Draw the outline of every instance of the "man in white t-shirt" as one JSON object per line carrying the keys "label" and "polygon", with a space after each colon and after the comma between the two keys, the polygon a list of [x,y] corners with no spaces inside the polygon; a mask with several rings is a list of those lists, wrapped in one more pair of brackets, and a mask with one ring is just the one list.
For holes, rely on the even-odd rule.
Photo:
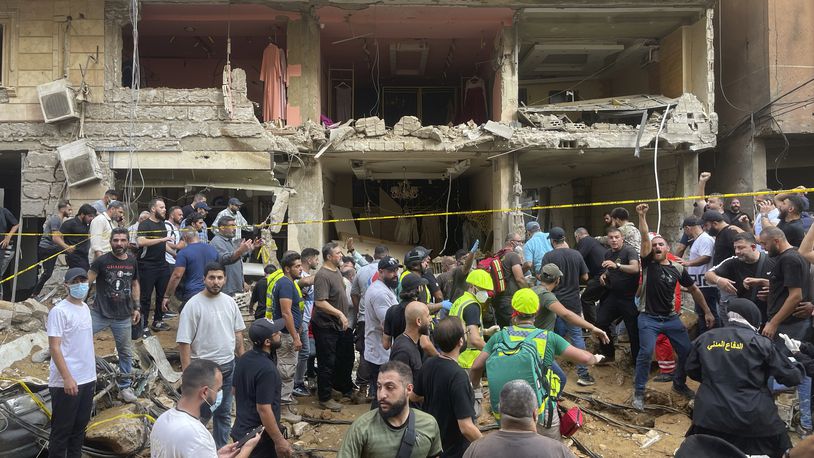
{"label": "man in white t-shirt", "polygon": [[250,456],[260,437],[259,433],[240,447],[234,442],[216,450],[215,441],[200,420],[202,407],[206,406],[207,410],[217,407],[222,395],[222,387],[223,377],[215,362],[200,359],[192,361],[182,373],[181,396],[176,406],[160,415],[153,426],[150,436],[150,449],[152,458],[204,458],[227,457],[244,458]]}
{"label": "man in white t-shirt", "polygon": [[214,418],[213,435],[218,448],[226,445],[231,427],[232,381],[236,357],[243,355],[243,331],[246,327],[237,305],[233,298],[221,292],[226,280],[225,268],[221,264],[214,262],[206,265],[204,272],[204,290],[188,300],[181,314],[176,339],[179,346],[182,368],[186,368],[192,360],[206,359],[218,364],[223,380],[223,399],[219,407],[212,412],[203,412],[202,417],[206,423],[210,417]]}
{"label": "man in white t-shirt", "polygon": [[65,286],[69,293],[68,297],[60,302],[49,312],[47,320],[47,331],[51,358],[49,379],[48,383],[52,406],[51,428],[49,440],[49,456],[60,456],[77,457],[81,455],[85,428],[90,419],[95,389],[96,375],[92,320],[89,308],[84,301],[89,288],[87,273],[84,269],[76,267],[68,270],[64,278]]}
{"label": "man in white t-shirt", "polygon": [[[717,293],[717,287],[713,285],[706,285],[705,274],[713,267],[712,263],[715,239],[704,231],[701,227],[701,221],[692,216],[685,218],[682,227],[684,232],[692,242],[689,252],[689,259],[678,261],[687,268],[688,273],[703,294],[708,304],[718,302],[713,300]],[[699,334],[709,330],[703,320],[698,320]],[[715,318],[716,327],[720,325],[715,306],[709,306]],[[696,304],[696,312],[699,317],[704,316],[703,310]]]}

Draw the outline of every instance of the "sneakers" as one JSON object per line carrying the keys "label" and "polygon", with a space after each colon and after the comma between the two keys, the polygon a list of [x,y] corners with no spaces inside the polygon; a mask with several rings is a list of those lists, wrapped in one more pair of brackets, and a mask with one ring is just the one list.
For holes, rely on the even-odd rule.
{"label": "sneakers", "polygon": [[167,324],[162,321],[158,321],[160,322],[155,322],[151,325],[151,329],[156,332],[164,331],[168,331],[172,328]]}
{"label": "sneakers", "polygon": [[178,316],[178,313],[172,311],[168,311],[163,313],[164,318],[173,318]]}
{"label": "sneakers", "polygon": [[310,396],[311,394],[309,390],[304,386],[295,386],[293,389],[292,394],[297,397],[303,397]]}
{"label": "sneakers", "polygon": [[327,409],[333,412],[339,412],[341,411],[343,406],[339,403],[333,400],[334,399],[330,399],[327,401],[320,401],[319,406],[324,409]]}
{"label": "sneakers", "polygon": [[577,379],[577,384],[583,386],[590,386],[595,384],[595,380],[590,374],[586,374],[583,376],[579,376],[578,381]]}
{"label": "sneakers", "polygon": [[656,382],[661,383],[672,382],[674,378],[672,373],[662,373],[653,378],[653,381]]}
{"label": "sneakers", "polygon": [[695,392],[686,385],[679,385],[673,384],[672,391],[686,398],[691,400],[695,398]]}
{"label": "sneakers", "polygon": [[644,410],[645,397],[644,393],[634,393],[632,404],[632,407],[637,410],[641,412],[645,411]]}
{"label": "sneakers", "polygon": [[120,389],[118,397],[125,402],[129,403],[133,403],[137,401],[137,397],[131,388],[123,388],[125,389]]}
{"label": "sneakers", "polygon": [[294,411],[290,405],[282,405],[281,408],[281,412],[280,416],[281,420],[287,421],[292,424],[298,423],[298,422],[302,421],[302,417]]}

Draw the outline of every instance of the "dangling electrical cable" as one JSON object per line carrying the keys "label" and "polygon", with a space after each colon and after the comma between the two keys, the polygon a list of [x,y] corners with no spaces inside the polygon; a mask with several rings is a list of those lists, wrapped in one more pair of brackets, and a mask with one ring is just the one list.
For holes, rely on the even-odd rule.
{"label": "dangling electrical cable", "polygon": [[656,229],[656,233],[660,233],[660,229],[662,214],[660,189],[658,171],[658,150],[659,138],[663,130],[666,119],[671,105],[668,103],[662,116],[660,126],[655,139],[654,156],[654,171],[657,200],[657,210],[658,216]]}

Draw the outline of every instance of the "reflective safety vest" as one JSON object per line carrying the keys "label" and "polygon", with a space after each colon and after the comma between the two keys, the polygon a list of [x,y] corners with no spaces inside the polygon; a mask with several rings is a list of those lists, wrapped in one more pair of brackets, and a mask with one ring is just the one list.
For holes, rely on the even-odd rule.
{"label": "reflective safety vest", "polygon": [[[405,276],[413,272],[405,270],[399,275],[399,283],[396,289],[396,296],[399,297],[402,290],[401,282]],[[433,301],[428,287],[424,285],[425,298],[424,303],[429,304]],[[419,296],[421,294],[419,291]]]}
{"label": "reflective safety vest", "polygon": [[[471,292],[468,291],[463,293],[453,304],[449,312],[449,316],[457,316],[463,323],[463,315],[466,308],[472,305],[478,306],[479,312],[479,334],[483,337],[483,327],[482,316],[479,303]],[[458,358],[458,362],[461,367],[466,369],[471,368],[475,360],[482,351],[470,346],[471,339],[466,338],[467,346],[466,350],[462,351]],[[465,332],[467,326],[464,321]]]}
{"label": "reflective safety vest", "polygon": [[[280,280],[284,275],[283,269],[279,269],[265,277],[267,281],[266,298],[266,307],[265,318],[273,321],[273,289],[279,279]],[[301,289],[297,282],[294,281],[295,288],[302,299],[299,304],[300,310],[304,310],[304,301]]]}

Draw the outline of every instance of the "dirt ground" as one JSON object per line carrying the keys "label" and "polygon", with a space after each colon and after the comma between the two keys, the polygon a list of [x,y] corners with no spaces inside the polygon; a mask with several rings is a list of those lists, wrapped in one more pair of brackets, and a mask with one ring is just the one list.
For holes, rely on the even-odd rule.
{"label": "dirt ground", "polygon": [[[562,367],[567,371],[568,381],[562,403],[567,408],[577,403],[581,408],[591,409],[611,420],[623,423],[628,426],[616,425],[585,411],[585,424],[574,437],[599,457],[616,458],[673,456],[690,424],[687,413],[656,411],[649,410],[645,413],[637,413],[631,409],[615,408],[575,399],[567,394],[618,404],[628,405],[632,394],[632,382],[633,370],[630,360],[628,347],[620,346],[617,350],[616,362],[590,369],[597,383],[589,388],[576,385],[576,374],[573,366],[567,363]],[[334,457],[348,428],[347,424],[310,423],[299,437],[291,437],[291,442],[306,455],[300,455]],[[339,414],[321,410],[315,397],[298,398],[298,411],[302,416],[330,421],[351,421],[369,409],[369,405],[357,405],[347,404]],[[689,412],[686,401],[670,392],[671,384],[649,382],[646,404],[656,404],[675,408],[682,412]],[[23,375],[48,380],[48,364],[33,364],[29,358],[16,363],[6,371],[10,375]],[[116,350],[112,335],[108,332],[102,332],[96,335],[96,353],[100,356],[110,355]],[[172,331],[156,333],[166,352],[176,351],[175,334],[177,318],[166,320],[173,327]],[[495,423],[486,407],[478,423],[482,428]],[[565,440],[575,455],[582,457],[589,456],[578,449],[572,440]],[[690,380],[689,386],[695,390],[698,384]],[[649,442],[646,448],[641,447],[644,442]],[[792,434],[795,443],[797,436]]]}

